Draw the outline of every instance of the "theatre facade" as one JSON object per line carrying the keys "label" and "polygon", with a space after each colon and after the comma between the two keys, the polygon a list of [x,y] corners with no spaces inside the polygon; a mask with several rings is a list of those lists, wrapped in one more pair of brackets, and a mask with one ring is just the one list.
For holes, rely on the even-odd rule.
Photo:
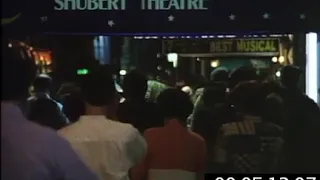
{"label": "theatre facade", "polygon": [[[248,0],[244,1],[232,0],[142,0],[135,1],[123,0],[57,0],[48,2],[41,0],[4,0],[3,5],[8,8],[3,8],[2,19],[3,32],[10,37],[19,36],[31,36],[35,34],[51,37],[64,36],[82,36],[75,46],[81,50],[77,52],[77,58],[70,56],[66,58],[59,55],[64,54],[52,51],[53,62],[63,59],[79,59],[85,57],[95,56],[94,45],[94,38],[101,37],[119,38],[126,37],[122,42],[126,42],[127,47],[131,44],[131,48],[140,47],[144,44],[143,49],[138,51],[126,50],[132,52],[130,58],[122,58],[119,64],[130,64],[124,59],[157,59],[173,52],[178,55],[180,66],[189,71],[206,75],[215,67],[222,66],[231,69],[239,65],[249,63],[262,71],[287,64],[296,64],[304,70],[306,76],[302,86],[306,86],[306,91],[315,91],[308,89],[309,84],[317,84],[317,80],[312,77],[318,77],[317,60],[315,50],[317,46],[317,34],[320,30],[318,2],[309,0],[284,1],[274,0],[264,1]],[[55,38],[55,44],[72,44],[75,38],[69,38],[70,42],[64,38]],[[146,55],[141,53],[146,52],[147,47],[155,47]],[[131,64],[138,66],[149,63],[140,62]],[[70,46],[66,45],[64,51],[71,51]],[[157,68],[157,63],[151,63]],[[137,39],[133,37],[143,37]]]}

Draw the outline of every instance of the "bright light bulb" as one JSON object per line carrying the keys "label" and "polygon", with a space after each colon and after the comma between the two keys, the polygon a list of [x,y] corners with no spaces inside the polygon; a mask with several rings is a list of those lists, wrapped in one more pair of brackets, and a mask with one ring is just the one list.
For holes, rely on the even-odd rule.
{"label": "bright light bulb", "polygon": [[280,77],[281,76],[281,72],[279,71],[276,72],[276,77]]}
{"label": "bright light bulb", "polygon": [[127,73],[127,71],[125,70],[120,70],[119,73],[120,75],[125,76]]}
{"label": "bright light bulb", "polygon": [[174,62],[178,60],[178,54],[176,53],[169,53],[168,55],[167,53],[167,58],[168,62]]}
{"label": "bright light bulb", "polygon": [[276,63],[278,60],[278,58],[277,57],[273,57],[272,60],[272,62]]}
{"label": "bright light bulb", "polygon": [[219,66],[219,61],[212,61],[211,63],[211,67],[213,67],[214,68]]}
{"label": "bright light bulb", "polygon": [[278,62],[282,64],[283,62],[284,64],[285,59],[284,56],[280,56],[278,60],[280,61]]}
{"label": "bright light bulb", "polygon": [[8,47],[11,48],[12,46],[11,42],[10,44],[9,42]]}

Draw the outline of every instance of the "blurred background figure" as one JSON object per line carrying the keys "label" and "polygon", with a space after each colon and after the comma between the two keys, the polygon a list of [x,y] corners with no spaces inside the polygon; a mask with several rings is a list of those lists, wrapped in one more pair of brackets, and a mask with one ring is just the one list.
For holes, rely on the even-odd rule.
{"label": "blurred background figure", "polygon": [[125,99],[124,102],[120,103],[117,114],[118,118],[121,122],[133,124],[132,125],[136,128],[142,133],[149,128],[156,127],[164,125],[163,124],[162,118],[155,103],[153,102],[148,102],[145,98],[146,92],[148,87],[147,80],[146,76],[142,74],[135,70],[133,70],[127,74],[124,78],[123,83],[123,91]]}
{"label": "blurred background figure", "polygon": [[286,172],[309,173],[320,171],[320,153],[316,153],[320,151],[320,143],[313,140],[316,137],[320,137],[320,110],[317,104],[300,90],[298,87],[298,83],[301,75],[301,70],[295,66],[289,65],[282,68],[281,73],[281,83],[282,87],[280,93],[277,94],[282,98],[284,105],[285,118],[283,123],[284,125],[285,149],[284,147],[285,162],[283,171]]}
{"label": "blurred background figure", "polygon": [[193,116],[193,120],[191,124],[191,129],[195,132],[199,134],[205,139],[207,147],[208,157],[206,173],[213,172],[215,168],[213,158],[213,148],[215,145],[218,133],[219,128],[224,124],[230,122],[235,121],[236,115],[235,108],[230,105],[227,101],[227,96],[226,89],[221,88],[209,87],[210,88],[205,88],[202,96],[203,104],[194,112]]}
{"label": "blurred background figure", "polygon": [[256,69],[252,67],[244,66],[239,68],[238,68],[234,70],[230,73],[229,78],[228,86],[230,90],[230,91],[239,83],[245,81],[257,80],[258,77],[256,73]]}
{"label": "blurred background figure", "polygon": [[156,100],[159,94],[164,90],[168,88],[169,87],[165,84],[156,80],[148,80],[147,82],[148,86],[147,91],[145,96],[147,100],[148,101],[152,102],[156,102]]}
{"label": "blurred background figure", "polygon": [[69,122],[68,118],[64,115],[63,110],[63,105],[56,101],[51,98],[49,93],[50,91],[52,81],[50,77],[46,75],[42,74],[38,75],[34,81],[33,85],[34,89],[34,94],[30,97],[28,98],[27,103],[27,116],[29,120],[36,122],[42,125],[50,127],[57,130],[67,125]]}
{"label": "blurred background figure", "polygon": [[263,113],[265,98],[267,97],[261,97],[264,93],[259,92],[266,88],[254,81],[249,82],[243,82],[237,85],[231,92],[229,97],[236,107],[238,112],[242,115],[239,121],[227,123],[222,126],[219,132],[217,143],[215,149],[215,153],[214,158],[217,164],[216,170],[221,169],[217,172],[230,173],[275,173],[278,171],[277,166],[282,150],[283,144],[283,131],[281,127],[269,121],[265,123],[266,118],[263,118]]}

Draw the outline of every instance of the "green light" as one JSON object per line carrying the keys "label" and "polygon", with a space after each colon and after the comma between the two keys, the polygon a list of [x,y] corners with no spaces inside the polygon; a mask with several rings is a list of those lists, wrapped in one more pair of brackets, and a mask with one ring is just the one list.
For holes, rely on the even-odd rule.
{"label": "green light", "polygon": [[88,69],[78,69],[77,72],[78,75],[85,75],[89,73]]}

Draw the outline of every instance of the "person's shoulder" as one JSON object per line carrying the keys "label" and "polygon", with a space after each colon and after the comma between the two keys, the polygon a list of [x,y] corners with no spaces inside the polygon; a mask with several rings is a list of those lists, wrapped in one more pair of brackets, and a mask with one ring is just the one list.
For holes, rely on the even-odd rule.
{"label": "person's shoulder", "polygon": [[119,134],[131,136],[136,134],[140,134],[139,132],[132,124],[128,123],[118,122],[120,121],[109,120],[111,122],[110,124],[113,130],[116,130]]}
{"label": "person's shoulder", "polygon": [[74,122],[76,123],[73,123],[58,130],[57,133],[61,136],[66,136],[73,131],[74,128],[75,130],[75,126],[76,126],[78,122]]}
{"label": "person's shoulder", "polygon": [[196,89],[195,94],[199,95],[202,94],[205,88],[203,87]]}
{"label": "person's shoulder", "polygon": [[263,136],[282,136],[283,134],[283,128],[278,125],[277,125],[273,123],[266,122],[262,122],[260,123],[256,123],[255,126],[258,132],[258,134],[262,135]]}
{"label": "person's shoulder", "polygon": [[26,128],[25,134],[28,138],[27,137],[24,141],[25,143],[23,144],[28,144],[30,141],[30,144],[33,144],[35,148],[38,147],[42,151],[45,153],[49,151],[52,151],[54,147],[59,147],[62,145],[66,144],[66,142],[63,138],[59,136],[57,132],[52,129],[42,126],[32,122],[28,122],[28,126],[24,127]]}
{"label": "person's shoulder", "polygon": [[[25,122],[25,133],[27,133],[34,138],[40,139],[44,139],[42,138],[43,137],[47,138],[51,138],[57,135],[57,134],[54,130],[44,126],[38,125],[40,124],[34,123],[32,122],[27,120],[27,122]],[[42,134],[42,137],[41,137],[39,137],[39,134]]]}
{"label": "person's shoulder", "polygon": [[157,134],[162,134],[163,130],[163,127],[152,127],[154,128],[150,128],[144,131],[144,136],[153,136]]}
{"label": "person's shoulder", "polygon": [[189,130],[189,133],[192,139],[199,142],[205,142],[204,138],[200,135],[196,133]]}
{"label": "person's shoulder", "polygon": [[37,99],[37,97],[35,96],[31,96],[27,98],[28,103],[29,101],[33,101]]}

